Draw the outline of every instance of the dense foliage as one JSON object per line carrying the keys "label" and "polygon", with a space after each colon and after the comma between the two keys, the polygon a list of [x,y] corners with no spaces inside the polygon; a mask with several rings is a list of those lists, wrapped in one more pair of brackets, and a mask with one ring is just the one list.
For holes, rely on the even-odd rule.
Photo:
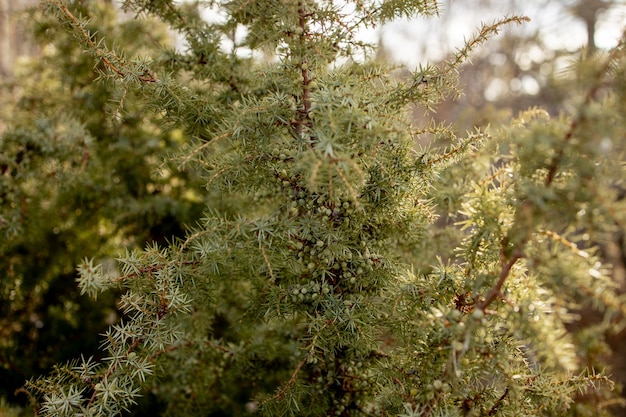
{"label": "dense foliage", "polygon": [[[145,105],[113,83],[96,81],[101,66],[81,51],[75,39],[51,17],[34,10],[28,13],[35,38],[41,49],[41,56],[18,67],[15,80],[2,84],[1,119],[7,123],[0,137],[0,270],[2,274],[0,293],[0,383],[3,392],[10,397],[30,376],[46,372],[56,363],[85,354],[98,356],[99,334],[118,319],[113,292],[94,301],[81,296],[76,284],[76,265],[88,255],[109,263],[127,247],[142,246],[148,241],[164,242],[174,236],[183,236],[183,224],[192,222],[200,216],[203,207],[201,194],[192,194],[194,182],[199,187],[198,177],[190,171],[173,171],[168,177],[158,174],[164,157],[178,147],[183,138],[181,131],[164,129],[157,115],[145,111]],[[96,3],[87,8],[79,8],[74,11],[90,15],[89,29],[106,32],[109,41],[127,42],[134,39],[125,49],[128,54],[155,51],[155,43],[168,41],[164,26],[130,20],[120,21],[114,9]]]}
{"label": "dense foliage", "polygon": [[[460,135],[447,125],[411,123],[410,111],[432,112],[443,98],[458,93],[456,74],[473,50],[509,23],[522,23],[526,18],[511,16],[485,26],[446,62],[418,69],[402,80],[389,75],[392,69],[370,59],[373,48],[357,39],[358,30],[404,16],[437,14],[435,1],[233,1],[218,5],[220,19],[204,20],[195,8],[165,0],[126,0],[126,11],[158,18],[184,37],[188,48],[134,56],[131,43],[124,53],[110,48],[106,27],[97,34],[79,12],[90,14],[94,4],[44,0],[45,14],[57,18],[87,54],[79,58],[96,64],[101,77],[80,86],[118,97],[113,115],[103,109],[96,121],[93,113],[76,108],[76,116],[51,117],[53,142],[32,124],[21,140],[10,128],[2,138],[3,149],[12,145],[35,158],[39,149],[46,164],[24,164],[14,156],[10,161],[35,180],[43,174],[36,169],[53,170],[57,186],[39,192],[18,179],[18,170],[7,165],[3,188],[16,193],[2,218],[13,239],[31,239],[39,233],[35,220],[20,218],[19,196],[58,216],[68,201],[65,190],[81,189],[118,172],[126,187],[121,190],[107,182],[102,192],[86,194],[108,209],[77,223],[87,204],[71,212],[72,254],[98,230],[120,234],[125,228],[115,215],[133,215],[132,190],[160,189],[177,209],[186,199],[204,202],[204,214],[177,240],[152,239],[143,249],[131,248],[118,258],[116,268],[88,257],[78,265],[80,292],[96,297],[120,289],[118,306],[124,316],[105,332],[102,358],[83,356],[26,385],[42,416],[115,415],[124,411],[168,415],[362,415],[457,416],[606,415],[615,395],[612,382],[602,371],[603,336],[621,326],[623,301],[598,248],[624,228],[624,84],[624,43],[606,55],[578,63],[571,71],[579,78],[580,96],[569,115],[552,118],[540,108],[522,113],[507,126]],[[153,170],[167,145],[150,154],[148,128],[163,142],[176,133],[185,138],[156,176]],[[58,164],[45,154],[44,144],[66,144],[77,161]],[[599,324],[576,329],[580,311],[592,308],[603,316]],[[121,138],[119,128],[131,122],[137,142]],[[68,108],[70,89],[59,92],[58,106]],[[185,178],[200,175],[202,188]],[[104,218],[115,224],[92,228]]]}

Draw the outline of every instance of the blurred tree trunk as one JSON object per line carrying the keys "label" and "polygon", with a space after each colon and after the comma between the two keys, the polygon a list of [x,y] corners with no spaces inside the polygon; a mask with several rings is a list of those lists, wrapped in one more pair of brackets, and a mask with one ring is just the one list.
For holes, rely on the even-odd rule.
{"label": "blurred tree trunk", "polygon": [[[600,0],[584,0],[575,5],[572,9],[573,14],[583,20],[587,31],[587,50],[588,54],[593,54],[596,49],[595,38],[596,24],[599,12],[601,10],[607,7],[607,2]],[[609,4],[613,4],[615,2],[608,2]]]}
{"label": "blurred tree trunk", "polygon": [[10,20],[9,13],[9,0],[0,0],[0,74],[2,77],[6,77],[7,65],[6,59],[7,60],[11,54],[10,41],[10,29],[9,24]]}
{"label": "blurred tree trunk", "polygon": [[33,54],[33,48],[21,29],[18,18],[18,14],[26,8],[35,4],[37,0],[0,0],[0,78],[10,77],[13,73],[13,68],[15,61],[20,55]]}

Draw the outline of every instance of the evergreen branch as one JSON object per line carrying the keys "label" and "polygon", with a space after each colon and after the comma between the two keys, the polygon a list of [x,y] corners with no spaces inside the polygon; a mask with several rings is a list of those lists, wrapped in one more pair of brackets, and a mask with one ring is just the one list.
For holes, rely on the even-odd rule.
{"label": "evergreen branch", "polygon": [[[484,311],[497,297],[501,296],[501,290],[513,267],[518,260],[524,257],[522,249],[526,242],[527,238],[522,238],[510,252],[512,256],[506,257],[506,247],[508,243],[508,238],[503,240],[501,251],[501,268],[498,280],[478,308]],[[565,149],[573,137],[575,130],[583,123],[585,116],[583,111],[579,111],[578,116],[571,122],[568,130],[563,139],[563,145],[559,150],[550,163],[544,186],[547,188],[551,186],[554,180],[556,173],[564,155]],[[566,246],[579,256],[585,259],[589,257],[588,253],[579,249],[576,245],[554,232],[544,230],[540,230],[539,232],[560,243]],[[611,59],[607,59],[601,70],[596,73],[596,81],[586,94],[581,108],[589,105],[595,96],[601,86],[600,78],[607,69]],[[523,205],[526,209],[536,204],[526,199]]]}
{"label": "evergreen branch", "polygon": [[575,117],[571,121],[568,129],[563,138],[562,144],[553,157],[551,162],[548,165],[548,172],[545,181],[546,186],[551,185],[554,180],[567,148],[572,140],[576,132],[586,121],[587,115],[584,109],[592,102],[603,85],[602,79],[605,73],[610,70],[611,66],[616,58],[623,52],[622,49],[626,43],[626,37],[623,36],[616,47],[612,50],[610,54],[604,61],[602,67],[595,72],[593,83],[586,93]]}
{"label": "evergreen branch", "polygon": [[[122,59],[113,54],[112,52],[100,47],[99,44],[92,40],[92,36],[85,27],[85,24],[79,21],[67,7],[59,0],[46,0],[51,4],[57,7],[66,19],[70,26],[77,34],[83,43],[101,60],[103,64],[113,72],[122,78],[126,78],[132,71],[126,68],[127,66]],[[156,77],[145,69],[141,75],[134,75],[140,81],[148,83],[153,83],[157,81]]]}
{"label": "evergreen branch", "polygon": [[209,234],[215,232],[212,230],[201,230],[197,232],[196,232],[192,235],[187,237],[179,249],[178,252],[179,255],[183,253],[188,245],[195,239],[203,235]]}
{"label": "evergreen branch", "polygon": [[[106,381],[113,373],[120,363],[121,362],[115,361],[107,370],[107,372],[99,379],[102,381]],[[142,340],[141,338],[136,338],[131,345],[127,348],[126,353],[126,357],[138,347]],[[87,404],[88,409],[95,400],[97,396],[97,390],[94,391]]]}
{"label": "evergreen branch", "polygon": [[[550,186],[554,180],[558,169],[564,156],[566,148],[573,137],[575,132],[583,121],[585,116],[581,113],[579,113],[579,117],[574,118],[570,123],[569,128],[564,137],[562,146],[557,151],[552,159],[551,163],[548,166],[548,172],[546,176],[545,183],[546,186]],[[592,93],[596,88],[591,88],[585,98],[585,101],[591,101]]]}
{"label": "evergreen branch", "polygon": [[[361,208],[361,204],[358,198],[358,196],[352,185],[338,167],[334,164],[334,168],[337,174],[338,175],[348,191],[350,196],[354,203],[356,208]],[[351,159],[347,162],[353,165],[355,169],[359,170],[359,168]],[[360,171],[361,176],[363,175]]]}
{"label": "evergreen branch", "polygon": [[171,13],[173,13],[180,22],[181,26],[182,27],[186,27],[187,25],[186,19],[184,18],[180,12],[176,9],[171,1],[167,1],[167,6]]}
{"label": "evergreen branch", "polygon": [[[192,151],[188,152],[186,156],[182,159],[181,166],[183,166],[190,162],[197,155],[203,150],[218,141],[227,137],[232,136],[233,132],[229,131],[216,137],[214,137],[207,141],[203,144],[194,148]],[[198,158],[195,159],[198,160]]]}
{"label": "evergreen branch", "polygon": [[441,163],[451,161],[455,157],[461,155],[467,148],[471,146],[474,142],[482,140],[485,137],[482,133],[477,135],[472,135],[469,139],[464,141],[458,145],[453,147],[439,155],[434,159],[428,160],[427,163],[428,166],[435,166]]}
{"label": "evergreen branch", "polygon": [[[128,279],[140,276],[144,274],[149,274],[162,269],[170,265],[162,264],[157,265],[153,265],[142,268],[137,269],[137,270],[116,278],[110,279],[114,282],[122,282]],[[180,264],[186,266],[191,265],[195,265],[201,262],[199,260],[190,260],[186,261],[181,261]]]}
{"label": "evergreen branch", "polygon": [[[613,49],[611,55],[604,61],[604,65],[595,73],[594,81],[591,87],[587,90],[577,115],[570,123],[569,127],[562,140],[562,145],[558,150],[548,166],[548,171],[544,184],[547,189],[552,185],[567,148],[574,136],[576,131],[586,121],[586,113],[582,110],[591,104],[598,92],[602,86],[602,78],[604,74],[608,69],[620,50],[619,46]],[[478,307],[484,311],[486,307],[494,301],[497,297],[501,295],[501,289],[509,275],[512,268],[517,261],[523,257],[523,247],[527,241],[527,237],[523,237],[511,251],[511,257],[502,256],[501,269],[496,285],[492,288],[484,300]],[[580,251],[575,245],[554,232],[541,230],[540,232],[575,251],[576,254],[584,258],[589,256],[588,252]],[[527,199],[522,206],[527,210],[536,204]],[[502,255],[504,255],[506,246],[508,242],[505,238],[502,247]],[[620,45],[624,44],[624,39],[621,39]]]}
{"label": "evergreen branch", "polygon": [[[137,10],[155,14],[173,26],[180,29],[188,28],[188,23],[182,14],[174,6],[171,0],[160,2],[148,0],[141,1],[137,0],[125,0],[122,7],[126,10],[133,8]],[[169,14],[163,11],[163,9],[157,6],[165,3],[166,7],[169,12]],[[174,19],[171,18],[173,15]]]}
{"label": "evergreen branch", "polygon": [[483,180],[478,184],[482,187],[483,187],[493,182],[499,177],[506,173],[510,172],[508,167],[504,166],[494,171],[492,175]]}
{"label": "evergreen branch", "polygon": [[[607,200],[602,194],[598,192],[597,185],[594,181],[587,180],[586,178],[585,183],[585,188],[593,191],[593,195],[597,198],[599,204],[605,212],[609,214],[612,222],[621,230],[626,230],[626,224],[623,223],[619,217],[618,212],[616,212],[616,208],[611,204],[613,202]],[[617,199],[620,200],[624,198],[618,196]]]}
{"label": "evergreen branch", "polygon": [[548,230],[543,230],[543,229],[538,232],[557,242],[560,244],[565,246],[570,249],[573,253],[582,258],[587,259],[591,256],[588,252],[579,249],[577,245],[564,237],[555,232]]}
{"label": "evergreen branch", "polygon": [[503,26],[513,23],[522,24],[525,22],[530,22],[531,19],[525,16],[511,16],[496,21],[490,24],[482,24],[477,34],[467,42],[463,47],[456,51],[452,60],[446,61],[447,69],[444,73],[447,74],[457,70],[459,66],[467,60],[472,52],[479,46],[498,34]]}
{"label": "evergreen branch", "polygon": [[294,370],[290,378],[287,383],[287,386],[292,385],[295,381],[298,374],[301,368],[305,363],[306,361],[306,357],[299,362],[297,366]]}
{"label": "evergreen branch", "polygon": [[236,15],[240,14],[244,11],[252,4],[253,4],[258,0],[248,0],[245,2],[241,3],[239,7],[233,10],[231,14]]}
{"label": "evergreen branch", "polygon": [[268,271],[272,281],[275,281],[276,279],[274,275],[272,267],[270,263],[264,247],[263,247],[261,243],[259,243],[261,252],[265,263],[268,269]]}

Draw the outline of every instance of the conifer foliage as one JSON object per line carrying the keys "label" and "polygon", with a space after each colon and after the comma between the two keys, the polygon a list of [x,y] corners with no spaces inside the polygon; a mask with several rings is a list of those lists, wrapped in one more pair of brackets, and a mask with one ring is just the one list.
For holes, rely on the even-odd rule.
{"label": "conifer foliage", "polygon": [[[595,367],[602,335],[622,316],[622,301],[596,246],[624,227],[624,202],[618,195],[623,186],[624,90],[617,82],[624,73],[624,47],[577,67],[582,94],[571,115],[552,120],[538,108],[521,115],[507,128],[458,136],[446,126],[411,124],[409,111],[431,111],[443,97],[457,93],[456,73],[474,49],[510,23],[523,23],[525,17],[507,17],[485,26],[445,63],[415,70],[407,80],[397,80],[383,64],[370,60],[372,47],[358,40],[358,31],[400,17],[438,14],[436,2],[428,0],[354,1],[291,0],[210,2],[222,18],[208,23],[194,8],[168,0],[126,0],[127,12],[157,17],[185,37],[186,51],[164,50],[159,57],[128,58],[92,33],[71,2],[44,0],[44,9],[66,27],[102,70],[100,82],[110,82],[140,98],[170,128],[181,129],[191,140],[172,157],[179,169],[199,172],[205,188],[192,190],[208,197],[204,215],[181,239],[120,255],[116,274],[87,258],[78,266],[80,291],[93,297],[114,287],[123,289],[119,305],[125,316],[103,338],[104,359],[80,358],[26,384],[42,416],[114,415],[156,403],[162,415],[233,415],[440,416],[603,415],[614,384]],[[592,307],[606,315],[602,325],[579,333],[567,330],[583,307]],[[418,149],[416,139],[430,137],[432,146]],[[434,224],[441,214],[453,222]]]}
{"label": "conifer foliage", "polygon": [[[16,63],[14,79],[2,79],[0,85],[0,272],[0,399],[17,400],[13,394],[29,377],[49,371],[52,365],[83,354],[87,356],[98,353],[99,336],[115,318],[115,292],[104,293],[96,300],[80,296],[75,280],[77,264],[87,255],[108,263],[128,246],[144,246],[146,241],[165,241],[173,235],[184,236],[184,225],[198,218],[204,206],[199,195],[188,192],[199,179],[192,171],[170,170],[168,177],[156,173],[166,155],[176,149],[183,136],[179,129],[164,129],[157,114],[146,111],[145,101],[115,82],[94,82],[104,65],[82,51],[74,36],[52,16],[35,7],[20,21],[20,27],[32,34],[30,41],[37,45],[40,52],[37,58]],[[120,19],[113,7],[102,2],[75,5],[72,10],[75,15],[89,16],[88,30],[107,34],[107,41],[113,44],[125,44],[126,54],[156,53],[155,44],[168,41],[169,36],[163,24],[150,20]]]}

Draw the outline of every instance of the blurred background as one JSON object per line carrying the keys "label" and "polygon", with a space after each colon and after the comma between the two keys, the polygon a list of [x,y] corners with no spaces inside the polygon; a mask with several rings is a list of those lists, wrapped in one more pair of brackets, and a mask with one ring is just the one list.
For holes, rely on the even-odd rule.
{"label": "blurred background", "polygon": [[[462,73],[464,98],[459,102],[463,107],[481,108],[490,104],[519,110],[534,105],[541,105],[553,113],[558,110],[563,97],[551,87],[567,76],[567,69],[580,54],[606,50],[615,46],[624,29],[626,21],[626,0],[442,0],[440,4],[440,17],[397,20],[380,28],[371,28],[362,32],[362,39],[377,45],[378,59],[403,65],[408,69],[443,60],[473,34],[482,23],[489,23],[503,16],[517,14],[528,16],[532,21],[519,27],[509,27],[480,50],[472,59],[472,65],[466,65]],[[30,41],[19,11],[36,4],[38,0],[0,0],[0,77],[11,77],[20,58],[37,55],[37,47]],[[103,3],[116,5],[116,0],[99,0]],[[213,18],[210,11],[204,14],[209,19]],[[440,114],[450,121],[449,114]]]}
{"label": "blurred background", "polygon": [[626,26],[626,0],[446,0],[441,2],[440,18],[403,20],[392,23],[376,31],[368,31],[367,37],[377,39],[383,59],[401,63],[410,69],[426,63],[445,60],[451,51],[462,46],[465,39],[469,38],[483,22],[489,23],[503,16],[515,14],[528,16],[532,21],[520,26],[509,26],[480,49],[463,68],[461,75],[461,87],[464,94],[455,104],[448,103],[450,114],[443,109],[438,110],[441,120],[458,120],[463,128],[482,124],[477,116],[470,116],[471,111],[460,121],[461,111],[488,109],[509,109],[515,114],[520,110],[539,105],[554,115],[562,109],[568,89],[564,88],[572,74],[569,70],[581,56],[601,53],[617,45]]}

